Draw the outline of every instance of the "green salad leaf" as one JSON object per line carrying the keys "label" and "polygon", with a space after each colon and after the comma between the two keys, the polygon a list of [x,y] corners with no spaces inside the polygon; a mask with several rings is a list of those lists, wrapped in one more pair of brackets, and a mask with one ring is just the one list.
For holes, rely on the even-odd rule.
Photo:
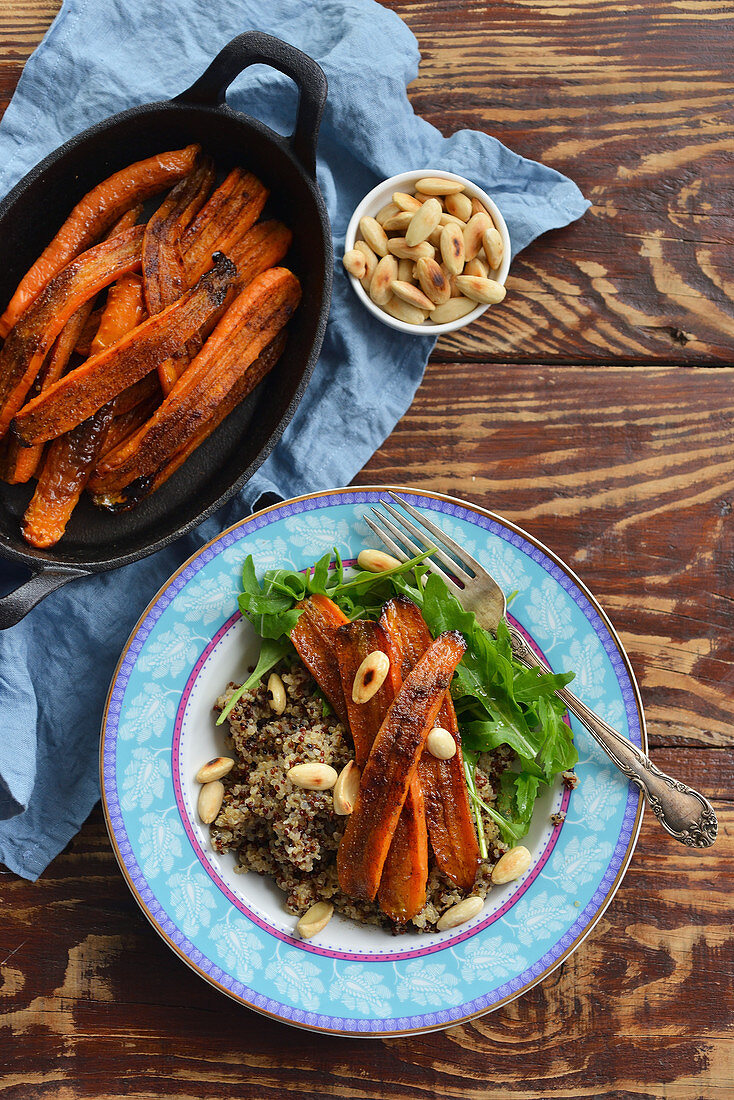
{"label": "green salad leaf", "polygon": [[[574,673],[546,673],[520,665],[513,657],[508,626],[500,621],[495,637],[479,625],[473,612],[465,610],[440,577],[430,572],[425,562],[433,548],[383,574],[357,570],[347,575],[336,547],[309,570],[270,569],[259,582],[252,555],[244,563],[239,608],[263,640],[258,665],[240,690],[232,696],[218,721],[222,723],[242,693],[257,684],[264,674],[284,657],[296,651],[288,638],[300,615],[297,602],[313,594],[326,595],[336,603],[350,620],[362,618],[378,619],[384,603],[395,595],[405,595],[419,606],[433,637],[447,630],[460,630],[468,644],[450,687],[462,736],[466,782],[475,813],[481,854],[486,857],[487,847],[480,810],[496,822],[504,838],[514,843],[527,834],[537,796],[556,774],[574,766],[578,758],[570,729],[564,720],[565,706],[554,693],[573,679]],[[490,805],[482,800],[476,785],[476,769],[481,755],[502,747],[510,747],[514,757],[500,778],[496,804]]]}

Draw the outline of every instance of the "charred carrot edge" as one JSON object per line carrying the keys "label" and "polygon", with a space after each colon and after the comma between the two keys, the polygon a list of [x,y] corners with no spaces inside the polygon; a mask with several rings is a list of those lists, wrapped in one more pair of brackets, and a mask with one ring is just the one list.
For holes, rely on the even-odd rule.
{"label": "charred carrot edge", "polygon": [[0,320],[0,336],[5,336],[49,282],[72,260],[91,246],[129,209],[171,185],[191,171],[200,149],[199,145],[190,145],[183,149],[163,153],[134,163],[114,174],[91,190],[76,206],[44,251],[22,279]]}
{"label": "charred carrot edge", "polygon": [[218,251],[226,252],[254,225],[261,213],[269,194],[268,190],[252,173],[244,172],[224,203],[212,218],[203,225],[199,233],[187,246],[184,255],[187,278],[191,281],[198,279],[210,267],[212,254]]}
{"label": "charred carrot edge", "polygon": [[351,897],[374,900],[390,845],[428,734],[432,728],[455,669],[466,648],[460,632],[452,631],[439,635],[404,681],[376,737],[362,776],[354,812],[350,816],[337,853],[337,867],[339,882],[344,892]]}
{"label": "charred carrot edge", "polygon": [[253,226],[227,253],[237,268],[238,274],[238,287],[243,289],[257,276],[269,268],[279,264],[289,251],[292,241],[292,232],[282,223],[275,220],[268,220]]}
{"label": "charred carrot edge", "polygon": [[348,724],[348,716],[334,649],[334,635],[337,629],[349,621],[342,611],[327,597],[315,595],[295,605],[303,611],[291,633],[290,637],[301,659],[343,723]]}
{"label": "charred carrot edge", "polygon": [[[188,444],[163,466],[154,477],[135,482],[118,493],[97,495],[93,497],[95,503],[112,511],[126,510],[136,505],[142,499],[158,489],[213,432],[225,418],[275,366],[281,355],[287,339],[285,332],[281,332],[260,355],[244,375],[240,376],[226,396],[216,407]],[[133,430],[117,438],[121,444],[133,434]],[[136,428],[140,426],[147,416],[136,423]],[[150,409],[149,415],[154,411],[155,403]]]}
{"label": "charred carrot edge", "polygon": [[[140,263],[143,226],[135,226],[84,252],[53,278],[14,327],[0,351],[0,437],[6,432],[11,420],[20,409],[37,375],[46,352],[67,321],[77,309],[120,276],[138,268]],[[42,401],[46,395],[41,393],[33,401]],[[64,384],[62,378],[53,385]]]}
{"label": "charred carrot edge", "polygon": [[142,323],[146,316],[143,292],[143,284],[141,278],[136,275],[130,274],[122,277],[111,286],[97,332],[91,344],[90,355],[94,356],[116,343],[133,328]]}
{"label": "charred carrot edge", "polygon": [[[427,752],[421,756],[418,773],[424,797],[430,840],[438,866],[461,890],[470,890],[474,883],[480,856],[464,773],[460,734],[451,695],[447,692],[436,721],[454,736],[457,748],[455,756],[447,761],[438,760]],[[399,638],[404,660],[402,674],[406,676],[431,644],[431,635],[418,607],[405,597],[399,596],[385,603],[380,620],[385,629]]]}
{"label": "charred carrot edge", "polygon": [[201,423],[225,396],[240,375],[248,368],[288,321],[300,298],[300,286],[297,279],[286,269],[274,268],[262,274],[247,287],[231,305],[205,345],[146,426],[125,445],[108,455],[96,473],[92,483],[93,490],[107,492],[121,489],[139,478],[152,475],[191,440]]}
{"label": "charred carrot edge", "polygon": [[[360,768],[364,767],[375,737],[402,682],[402,653],[392,634],[371,620],[357,620],[337,629],[335,636],[335,647],[357,763]],[[425,905],[428,870],[428,850],[423,798],[419,782],[414,778],[410,786],[381,875],[379,891],[380,908],[392,919],[401,923],[411,918]],[[366,703],[354,704],[351,693],[357,670],[367,655],[376,650],[385,652],[390,660],[389,674],[380,689]]]}
{"label": "charred carrot edge", "polygon": [[[60,540],[99,455],[115,411],[116,401],[112,401],[70,432],[49,444],[36,489],[24,515],[22,533],[27,542],[39,548],[49,548]],[[126,276],[110,290],[100,325],[101,345],[107,339],[115,343],[138,324],[143,307],[141,280],[134,276]]]}
{"label": "charred carrot edge", "polygon": [[[63,374],[78,344],[85,327],[92,316],[93,304],[91,300],[82,306],[71,316],[58,336],[45,364],[40,370],[33,388],[37,394],[46,389]],[[24,448],[16,437],[8,438],[1,464],[0,476],[10,483],[26,483],[35,474],[43,454],[43,444]],[[108,235],[108,239],[135,225],[143,211],[142,205],[137,205],[121,216]],[[94,322],[95,331],[101,316],[101,310]]]}
{"label": "charred carrot edge", "polygon": [[236,273],[233,264],[222,256],[213,270],[201,279],[197,286],[168,308],[140,325],[117,343],[70,372],[43,393],[26,405],[15,418],[14,428],[23,443],[32,444],[54,438],[72,429],[92,415],[119,393],[157,367],[158,363],[174,352],[177,346],[200,328],[222,305]]}

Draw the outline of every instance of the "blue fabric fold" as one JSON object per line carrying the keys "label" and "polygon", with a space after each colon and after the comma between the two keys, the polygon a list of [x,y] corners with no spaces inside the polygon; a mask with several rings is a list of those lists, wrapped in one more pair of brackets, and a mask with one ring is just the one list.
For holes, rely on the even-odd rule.
{"label": "blue fabric fold", "polygon": [[[285,39],[319,60],[329,80],[329,97],[320,136],[318,174],[332,223],[336,258],[332,310],[321,357],[303,401],[275,451],[235,499],[195,531],[157,555],[115,572],[75,582],[51,595],[22,622],[0,635],[0,860],[23,877],[36,878],[79,829],[98,797],[98,738],[106,691],[119,653],[140,612],[170,574],[205,541],[250,511],[266,492],[284,498],[349,482],[391,431],[412,402],[434,339],[404,336],[380,324],[357,302],[340,264],[348,218],[365,193],[384,177],[414,168],[441,167],[468,176],[491,193],[506,218],[515,253],[540,234],[578,218],[589,205],[570,179],[517,155],[486,134],[464,130],[447,139],[412,111],[405,86],[416,77],[420,58],[416,39],[397,15],[370,0],[155,0],[66,0],[44,40],[31,57],[0,127],[0,194],[5,194],[35,163],[72,135],[109,115],[139,103],[171,97],[191,84],[232,36],[255,28]],[[291,131],[297,98],[289,79],[258,65],[240,76],[228,91],[228,102],[283,133]],[[14,569],[0,561],[0,585],[13,586]]]}

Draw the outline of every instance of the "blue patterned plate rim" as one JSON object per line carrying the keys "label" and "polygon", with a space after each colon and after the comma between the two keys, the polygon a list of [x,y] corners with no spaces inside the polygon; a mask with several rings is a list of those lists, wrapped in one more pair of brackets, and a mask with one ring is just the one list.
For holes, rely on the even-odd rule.
{"label": "blue patterned plate rim", "polygon": [[615,895],[633,854],[642,821],[643,797],[629,784],[623,818],[613,852],[599,887],[566,933],[531,968],[513,976],[488,995],[474,998],[467,1003],[433,1012],[386,1018],[334,1017],[294,1007],[252,990],[201,954],[163,908],[137,862],[126,832],[117,792],[116,759],[117,731],[124,688],[120,689],[121,677],[126,682],[144,643],[162,613],[202,566],[239,540],[282,519],[335,505],[364,505],[375,503],[388,489],[406,497],[413,505],[460,518],[522,550],[565,590],[593,628],[611,663],[618,687],[623,690],[624,705],[632,739],[646,751],[647,735],[639,688],[621,642],[607,616],[590,591],[568,566],[541,542],[510,521],[478,505],[428,490],[389,485],[337,488],[300,496],[265,508],[227,528],[191,556],[161,587],[140,617],[125,644],[111,682],[102,722],[100,765],[103,810],[111,843],[124,878],[145,916],[171,949],[196,973],[236,1001],[274,1019],[309,1030],[359,1037],[383,1037],[414,1034],[453,1026],[499,1008],[539,983],[562,963],[593,929]]}

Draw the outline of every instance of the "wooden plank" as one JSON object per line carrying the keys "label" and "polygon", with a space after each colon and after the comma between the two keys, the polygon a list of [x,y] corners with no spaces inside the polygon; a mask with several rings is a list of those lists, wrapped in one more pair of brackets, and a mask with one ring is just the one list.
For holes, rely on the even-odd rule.
{"label": "wooden plank", "polygon": [[357,484],[401,483],[464,496],[519,523],[565,560],[597,596],[618,630],[640,682],[653,743],[731,744],[731,690],[734,656],[734,602],[732,598],[732,503],[734,499],[734,463],[731,452],[731,424],[734,413],[734,370],[607,367],[449,363],[434,362],[400,427],[357,476]]}
{"label": "wooden plank", "polygon": [[[373,1041],[318,1037],[274,1023],[230,1003],[177,961],[140,914],[115,866],[98,809],[80,835],[37,884],[1,878],[4,901],[0,914],[2,1002],[0,1027],[13,1027],[14,1043],[5,1047],[0,1094],[25,1100],[110,1096],[188,1100],[216,1096],[274,1100],[340,1096],[362,1100],[423,1100],[433,1097],[497,1100],[508,1095],[616,1100],[621,1097],[726,1100],[733,1084],[731,1035],[726,1025],[734,1010],[732,975],[734,937],[731,918],[734,812],[731,803],[717,802],[723,832],[715,848],[701,853],[689,851],[665,836],[650,816],[644,822],[639,848],[615,901],[587,942],[548,979],[518,1001],[472,1023],[443,1032],[406,1039]],[[696,748],[687,754],[695,779],[703,779],[712,752]]]}

